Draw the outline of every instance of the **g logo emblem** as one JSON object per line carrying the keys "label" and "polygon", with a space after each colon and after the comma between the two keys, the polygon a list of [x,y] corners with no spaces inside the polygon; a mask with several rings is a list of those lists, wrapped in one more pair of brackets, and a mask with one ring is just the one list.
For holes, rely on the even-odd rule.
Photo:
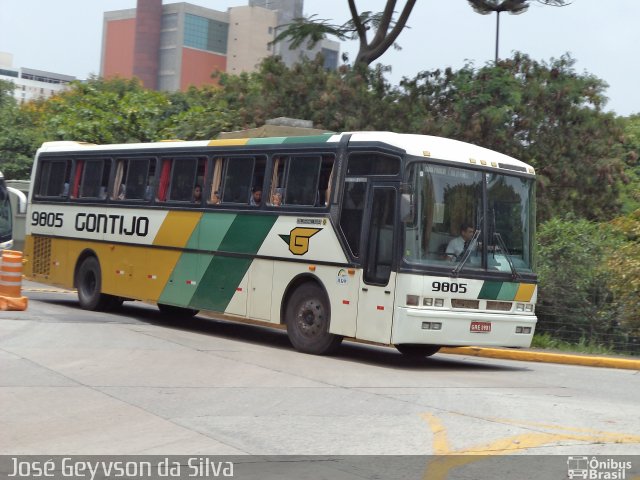
{"label": "g logo emblem", "polygon": [[295,255],[303,255],[307,253],[309,249],[309,239],[322,229],[317,228],[297,227],[290,231],[290,235],[279,235],[289,246],[289,251]]}

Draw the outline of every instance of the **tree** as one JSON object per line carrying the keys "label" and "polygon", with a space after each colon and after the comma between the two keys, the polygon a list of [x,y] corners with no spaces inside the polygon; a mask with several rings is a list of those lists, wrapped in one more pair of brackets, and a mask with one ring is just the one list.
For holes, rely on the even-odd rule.
{"label": "tree", "polygon": [[[517,15],[526,12],[529,7],[529,0],[467,0],[475,12],[484,15],[496,13],[496,31],[495,54],[495,62],[498,62],[499,41],[500,19],[500,13],[507,12],[513,15]],[[565,0],[537,0],[538,2],[546,5],[563,6],[567,4]]]}
{"label": "tree", "polygon": [[401,118],[405,123],[400,130],[445,136],[477,144],[512,156],[534,165],[538,180],[538,217],[540,222],[567,212],[593,220],[608,220],[616,216],[620,209],[620,185],[626,181],[621,122],[613,114],[603,112],[605,83],[592,75],[575,73],[573,59],[567,55],[547,63],[534,61],[526,55],[517,53],[511,58],[479,69],[470,64],[457,71],[450,69],[419,73],[414,79],[403,79],[397,107],[403,112]]}
{"label": "tree", "polygon": [[36,123],[35,118],[27,107],[19,107],[13,96],[14,87],[13,83],[0,81],[0,169],[7,178],[14,179],[24,179],[29,178],[34,152],[42,141],[42,137]]}
{"label": "tree", "polygon": [[[317,19],[313,16],[306,18],[298,18],[288,25],[275,37],[274,42],[282,41],[288,39],[292,41],[291,48],[295,48],[307,39],[310,47],[328,36],[333,36],[340,40],[359,38],[359,49],[354,64],[369,65],[385,53],[396,41],[402,30],[406,27],[408,19],[417,0],[407,0],[397,20],[394,17],[397,0],[387,0],[383,11],[374,14],[370,11],[359,13],[355,4],[355,0],[348,0],[351,19],[342,25],[335,25],[324,19]],[[368,33],[372,28],[375,32],[372,39],[368,39]]]}
{"label": "tree", "polygon": [[602,343],[613,340],[617,330],[616,307],[609,289],[610,275],[607,265],[609,254],[616,250],[617,240],[605,226],[568,216],[557,217],[541,225],[537,234],[539,287],[538,304],[535,310],[539,320],[537,328],[538,333],[549,333],[557,338],[572,342],[587,341]]}
{"label": "tree", "polygon": [[111,79],[91,78],[86,83],[76,82],[72,83],[71,88],[49,99],[41,104],[44,133],[49,140],[72,140],[103,144],[153,141],[163,138],[163,130],[168,120],[167,115],[169,105],[168,94],[145,89],[137,79]]}

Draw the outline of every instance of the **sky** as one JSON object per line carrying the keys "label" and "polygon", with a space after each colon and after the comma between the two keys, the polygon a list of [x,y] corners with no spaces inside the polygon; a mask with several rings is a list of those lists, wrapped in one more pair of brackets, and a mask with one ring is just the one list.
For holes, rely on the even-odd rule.
{"label": "sky", "polygon": [[[548,61],[568,53],[576,60],[577,73],[589,73],[605,81],[609,86],[604,94],[610,99],[605,109],[624,116],[640,112],[640,94],[638,87],[640,76],[640,0],[575,0],[563,8],[545,6],[533,1],[528,11],[520,15],[500,15],[500,57],[509,57],[513,51],[522,51],[538,61]],[[135,8],[136,0],[0,0],[0,51],[13,54],[13,67],[25,67],[71,75],[81,79],[99,73],[104,11]],[[402,50],[389,49],[377,62],[393,67],[388,79],[396,85],[404,76],[413,77],[421,71],[450,67],[457,69],[470,62],[479,67],[493,60],[495,48],[495,15],[481,16],[472,10],[466,0],[418,0],[408,23],[410,28],[402,32],[398,40]],[[306,0],[303,13],[342,23],[350,18],[346,0]],[[194,4],[223,11],[229,7],[248,4],[247,0],[190,0]],[[360,10],[381,11],[385,2],[381,0],[360,0],[356,3]],[[357,42],[342,43],[341,49],[355,58]],[[163,0],[163,3],[176,3],[176,0]]]}

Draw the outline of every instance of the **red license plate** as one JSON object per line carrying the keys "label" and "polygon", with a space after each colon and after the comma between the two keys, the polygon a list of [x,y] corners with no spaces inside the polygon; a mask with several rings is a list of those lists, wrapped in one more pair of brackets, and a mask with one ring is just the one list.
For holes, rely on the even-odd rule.
{"label": "red license plate", "polygon": [[489,322],[471,322],[470,328],[470,332],[478,332],[482,333],[491,332],[491,323]]}

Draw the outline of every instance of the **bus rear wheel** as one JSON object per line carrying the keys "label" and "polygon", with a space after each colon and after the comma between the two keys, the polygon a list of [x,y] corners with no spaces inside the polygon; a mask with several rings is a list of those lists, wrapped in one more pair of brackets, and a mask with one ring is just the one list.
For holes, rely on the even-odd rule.
{"label": "bus rear wheel", "polygon": [[165,304],[158,303],[157,305],[159,310],[164,314],[173,317],[182,317],[189,318],[193,317],[199,313],[199,310],[181,307]]}
{"label": "bus rear wheel", "polygon": [[91,256],[83,260],[78,270],[76,278],[76,284],[79,302],[82,309],[95,311],[100,310],[111,310],[117,308],[122,305],[122,298],[101,293],[101,270],[99,262],[96,257]]}
{"label": "bus rear wheel", "polygon": [[285,315],[288,337],[296,350],[306,353],[322,355],[330,353],[338,347],[342,340],[341,336],[329,333],[330,319],[330,311],[329,302],[324,292],[317,284],[307,283],[298,287],[290,297],[286,307]]}
{"label": "bus rear wheel", "polygon": [[422,358],[432,356],[440,350],[441,346],[437,345],[411,344],[399,344],[395,345],[396,349],[404,355],[410,358]]}

